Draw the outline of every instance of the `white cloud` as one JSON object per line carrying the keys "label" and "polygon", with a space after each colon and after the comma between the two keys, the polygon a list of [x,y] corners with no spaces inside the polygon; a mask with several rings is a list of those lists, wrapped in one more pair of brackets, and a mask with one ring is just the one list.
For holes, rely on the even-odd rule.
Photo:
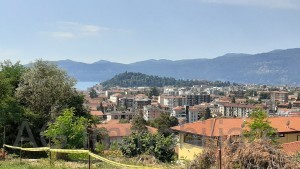
{"label": "white cloud", "polygon": [[206,3],[209,3],[224,4],[233,5],[252,6],[258,6],[270,8],[274,8],[289,9],[300,9],[300,1],[298,0],[199,0]]}
{"label": "white cloud", "polygon": [[54,27],[55,31],[44,31],[43,34],[46,34],[52,36],[50,37],[65,39],[80,38],[90,36],[96,36],[103,32],[111,30],[109,28],[95,25],[87,24],[83,24],[76,22],[58,22],[54,24]]}

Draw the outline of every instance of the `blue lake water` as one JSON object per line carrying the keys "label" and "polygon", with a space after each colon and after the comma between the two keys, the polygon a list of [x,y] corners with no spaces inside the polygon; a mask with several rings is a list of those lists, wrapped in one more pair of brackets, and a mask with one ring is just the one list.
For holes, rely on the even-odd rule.
{"label": "blue lake water", "polygon": [[75,86],[78,90],[87,90],[87,88],[91,87],[97,84],[99,84],[99,82],[81,82],[79,80]]}

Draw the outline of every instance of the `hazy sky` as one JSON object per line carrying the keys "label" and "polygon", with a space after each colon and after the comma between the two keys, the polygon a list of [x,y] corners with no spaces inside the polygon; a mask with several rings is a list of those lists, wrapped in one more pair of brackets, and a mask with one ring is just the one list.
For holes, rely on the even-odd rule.
{"label": "hazy sky", "polygon": [[100,60],[106,60],[127,63],[149,59],[169,59],[173,60],[199,58],[213,58],[228,53],[256,53],[265,52],[275,49],[283,49],[300,47],[300,0],[0,0],[0,62],[7,59],[14,61],[20,60],[24,64],[39,58],[46,60],[59,60],[68,59],[90,63]]}

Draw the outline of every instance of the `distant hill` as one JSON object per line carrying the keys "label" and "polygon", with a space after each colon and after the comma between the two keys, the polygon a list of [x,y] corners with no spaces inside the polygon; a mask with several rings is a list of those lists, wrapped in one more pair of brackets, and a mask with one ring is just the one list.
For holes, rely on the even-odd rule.
{"label": "distant hill", "polygon": [[105,61],[101,61],[90,64],[76,62],[69,60],[60,61],[56,62],[60,67],[68,71],[70,75],[78,79],[78,81],[104,81],[110,79],[116,75],[126,71],[131,72],[140,72],[145,74],[168,77],[172,77],[176,79],[195,79],[227,81],[241,83],[275,84],[287,84],[300,85],[300,67],[299,69],[300,62],[300,48],[294,48],[296,49],[276,50],[270,52],[251,55],[249,54],[236,54],[232,53],[212,59],[201,59],[179,60],[175,61],[167,60],[149,60],[128,64],[124,64]]}
{"label": "distant hill", "polygon": [[222,82],[218,81],[212,82],[204,80],[177,80],[174,78],[163,77],[148,75],[140,73],[128,72],[124,72],[126,73],[122,73],[115,76],[111,79],[101,83],[105,88],[108,87],[113,87],[117,86],[126,87],[137,87],[141,86],[156,87],[171,86],[169,85],[176,86],[184,86],[203,85],[208,85],[220,87],[223,86],[229,86],[231,82]]}

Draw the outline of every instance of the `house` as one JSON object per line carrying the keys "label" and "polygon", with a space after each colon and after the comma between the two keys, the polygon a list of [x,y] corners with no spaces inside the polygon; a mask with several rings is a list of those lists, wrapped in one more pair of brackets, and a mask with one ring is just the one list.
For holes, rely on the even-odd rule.
{"label": "house", "polygon": [[[194,159],[195,155],[201,153],[204,149],[206,141],[210,138],[218,140],[219,139],[225,139],[229,136],[233,136],[236,137],[240,136],[245,128],[243,128],[244,120],[248,121],[251,119],[235,118],[215,118],[202,121],[197,121],[193,123],[189,123],[179,126],[172,127],[171,129],[179,133],[179,137],[178,152],[179,158],[184,159],[190,160]],[[277,129],[278,135],[278,143],[287,143],[296,141],[300,141],[300,117],[269,117],[270,124],[273,128]]]}
{"label": "house", "polygon": [[163,111],[162,109],[157,106],[151,105],[147,105],[143,107],[143,117],[146,121],[153,120],[156,118],[160,117],[160,116]]}
{"label": "house", "polygon": [[[121,142],[123,138],[124,137],[129,136],[131,133],[131,124],[129,123],[119,123],[119,120],[111,120],[106,123],[102,124],[97,124],[96,128],[104,128],[107,130],[108,134],[108,138],[102,141],[104,141],[106,145],[108,145],[114,142],[122,143]],[[152,133],[156,133],[157,131],[157,129],[149,126],[146,126],[149,132]]]}
{"label": "house", "polygon": [[136,113],[135,112],[127,111],[111,111],[113,112],[105,113],[105,114],[108,121],[111,120],[117,120],[124,119],[131,120]]}

